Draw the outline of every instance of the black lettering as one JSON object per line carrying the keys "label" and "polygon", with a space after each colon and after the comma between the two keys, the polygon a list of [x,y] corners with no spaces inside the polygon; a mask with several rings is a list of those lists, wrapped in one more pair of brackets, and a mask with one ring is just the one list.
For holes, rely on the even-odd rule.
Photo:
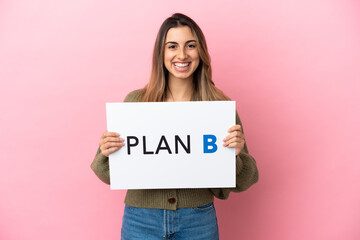
{"label": "black lettering", "polygon": [[154,154],[154,152],[152,151],[147,151],[146,148],[146,138],[147,137],[143,136],[143,154]]}
{"label": "black lettering", "polygon": [[184,149],[189,155],[190,152],[190,135],[187,135],[187,148],[185,145],[182,141],[180,137],[177,135],[175,135],[175,153],[178,154],[178,143],[180,143]]}
{"label": "black lettering", "polygon": [[[137,146],[139,142],[138,138],[134,136],[127,136],[127,151],[129,156],[130,154],[130,147]],[[130,141],[132,139],[136,140],[135,141],[135,143],[131,144]]]}
{"label": "black lettering", "polygon": [[[162,136],[159,143],[157,148],[155,154],[159,154],[157,153],[161,150],[168,150],[169,154],[172,154],[171,150],[166,139],[164,135],[162,135]],[[164,141],[165,147],[160,146],[162,145],[162,141],[163,143]]]}

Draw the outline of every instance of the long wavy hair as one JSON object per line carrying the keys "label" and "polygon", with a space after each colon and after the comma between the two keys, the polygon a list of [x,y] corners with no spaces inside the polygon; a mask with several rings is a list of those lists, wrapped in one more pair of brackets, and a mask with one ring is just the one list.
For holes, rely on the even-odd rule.
{"label": "long wavy hair", "polygon": [[191,29],[193,35],[198,43],[198,48],[200,60],[199,64],[193,75],[193,90],[192,101],[202,101],[225,100],[230,100],[222,91],[217,88],[212,80],[212,73],[210,61],[210,55],[209,55],[206,42],[205,37],[199,26],[189,17],[180,13],[176,13],[165,20],[161,26],[157,35],[153,52],[151,77],[149,82],[142,90],[142,101],[147,102],[157,102],[166,101],[168,89],[168,71],[164,64],[164,59],[165,41],[167,33],[169,29],[178,27],[187,26]]}

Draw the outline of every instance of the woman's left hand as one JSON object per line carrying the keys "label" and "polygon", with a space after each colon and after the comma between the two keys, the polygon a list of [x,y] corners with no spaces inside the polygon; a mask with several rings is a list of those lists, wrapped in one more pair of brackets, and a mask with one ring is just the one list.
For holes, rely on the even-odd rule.
{"label": "woman's left hand", "polygon": [[242,132],[241,127],[240,125],[234,125],[228,130],[229,134],[223,141],[225,141],[224,142],[223,146],[227,147],[231,147],[236,148],[236,155],[238,155],[240,153],[244,146],[245,142],[244,136]]}

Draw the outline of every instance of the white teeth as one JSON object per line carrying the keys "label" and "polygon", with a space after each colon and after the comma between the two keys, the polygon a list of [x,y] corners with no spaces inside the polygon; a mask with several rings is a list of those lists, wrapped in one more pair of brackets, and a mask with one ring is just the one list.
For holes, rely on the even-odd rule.
{"label": "white teeth", "polygon": [[191,63],[175,63],[174,62],[175,66],[180,67],[185,67],[189,65]]}

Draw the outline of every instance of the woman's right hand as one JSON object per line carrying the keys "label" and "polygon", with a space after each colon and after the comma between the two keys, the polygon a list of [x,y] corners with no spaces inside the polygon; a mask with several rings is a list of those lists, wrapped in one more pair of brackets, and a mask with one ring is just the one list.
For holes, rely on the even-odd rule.
{"label": "woman's right hand", "polygon": [[118,150],[123,146],[124,146],[124,139],[120,138],[118,133],[114,132],[107,132],[107,131],[103,133],[100,139],[99,145],[100,147],[101,153],[107,157],[109,156],[109,154],[114,152]]}

